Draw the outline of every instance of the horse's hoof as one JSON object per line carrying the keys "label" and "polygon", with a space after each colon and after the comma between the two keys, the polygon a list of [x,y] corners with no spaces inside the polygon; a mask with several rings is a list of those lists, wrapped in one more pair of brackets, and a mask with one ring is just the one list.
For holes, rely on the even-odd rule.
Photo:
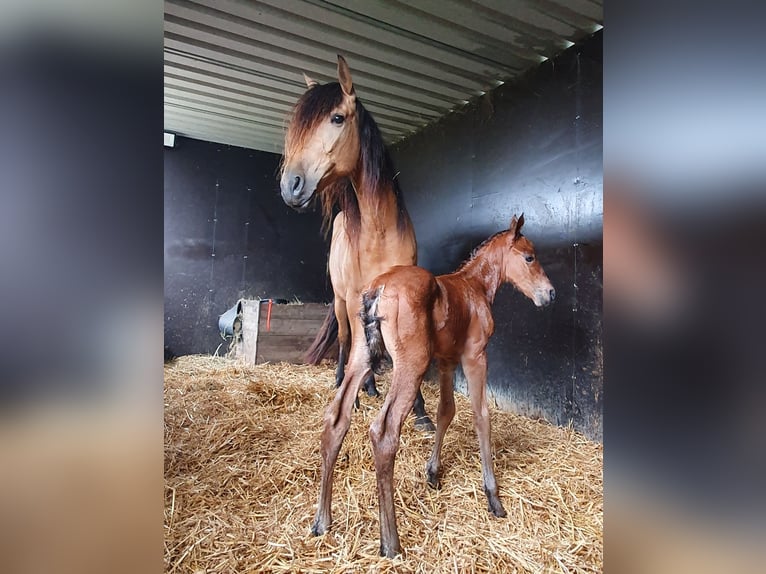
{"label": "horse's hoof", "polygon": [[489,510],[495,517],[500,518],[505,518],[507,515],[501,503],[498,502],[496,505],[489,503]]}
{"label": "horse's hoof", "polygon": [[436,490],[440,490],[441,486],[440,478],[437,473],[427,473],[427,482],[428,486]]}
{"label": "horse's hoof", "polygon": [[315,520],[311,528],[311,534],[314,536],[320,536],[326,533],[327,529],[326,525],[321,524],[319,520]]}
{"label": "horse's hoof", "polygon": [[421,418],[417,418],[414,425],[416,430],[426,432],[433,432],[436,430],[435,426],[428,416]]}
{"label": "horse's hoof", "polygon": [[368,387],[365,389],[369,397],[379,397],[380,395],[376,387],[372,386],[373,387]]}
{"label": "horse's hoof", "polygon": [[380,556],[390,558],[395,558],[399,554],[401,554],[401,549],[398,545],[394,547],[388,547],[382,544],[381,543],[380,550]]}

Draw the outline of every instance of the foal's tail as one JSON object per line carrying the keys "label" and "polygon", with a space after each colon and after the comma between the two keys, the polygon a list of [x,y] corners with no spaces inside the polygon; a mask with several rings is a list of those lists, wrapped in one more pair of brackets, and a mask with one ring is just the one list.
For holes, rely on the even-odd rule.
{"label": "foal's tail", "polygon": [[338,338],[338,324],[334,309],[334,305],[331,305],[323,323],[313,342],[304,357],[307,364],[317,365],[325,358],[329,357],[331,352],[336,349],[335,344]]}
{"label": "foal's tail", "polygon": [[384,286],[381,286],[371,292],[365,292],[362,296],[362,308],[360,315],[364,328],[365,336],[370,358],[370,365],[374,373],[380,375],[383,371],[390,358],[386,350],[380,327],[382,317],[377,315],[377,310],[380,299],[383,292]]}

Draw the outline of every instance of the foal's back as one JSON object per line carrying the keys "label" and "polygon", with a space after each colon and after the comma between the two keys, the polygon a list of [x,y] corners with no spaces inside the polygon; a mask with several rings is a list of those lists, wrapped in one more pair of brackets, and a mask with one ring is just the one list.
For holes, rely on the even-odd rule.
{"label": "foal's back", "polygon": [[471,347],[473,341],[486,338],[492,331],[492,318],[488,303],[471,283],[459,272],[437,277],[425,269],[415,266],[395,266],[372,281],[366,292],[379,294],[375,314],[382,319],[381,330],[389,353],[396,365],[396,355],[400,352],[413,353],[422,349],[428,353],[428,360],[434,358],[457,364],[466,349]]}

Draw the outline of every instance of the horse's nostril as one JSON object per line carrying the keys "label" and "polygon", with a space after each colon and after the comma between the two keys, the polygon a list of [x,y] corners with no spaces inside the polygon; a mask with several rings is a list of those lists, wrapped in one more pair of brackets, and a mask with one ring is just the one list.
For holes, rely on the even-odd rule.
{"label": "horse's nostril", "polygon": [[302,189],[302,183],[303,181],[301,177],[296,175],[294,178],[292,187],[292,191],[293,195],[296,195],[300,193]]}
{"label": "horse's nostril", "polygon": [[551,301],[555,300],[555,298],[556,294],[554,289],[550,289],[549,293],[550,299]]}

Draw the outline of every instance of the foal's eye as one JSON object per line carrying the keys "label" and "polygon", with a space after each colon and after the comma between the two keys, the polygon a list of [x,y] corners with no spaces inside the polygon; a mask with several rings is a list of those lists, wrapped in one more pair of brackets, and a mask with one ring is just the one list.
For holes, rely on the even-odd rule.
{"label": "foal's eye", "polygon": [[336,125],[340,125],[344,123],[345,118],[343,115],[339,114],[334,114],[331,118],[331,122]]}
{"label": "foal's eye", "polygon": [[525,260],[529,263],[533,262],[535,258],[533,255],[527,255],[526,257],[525,255]]}

